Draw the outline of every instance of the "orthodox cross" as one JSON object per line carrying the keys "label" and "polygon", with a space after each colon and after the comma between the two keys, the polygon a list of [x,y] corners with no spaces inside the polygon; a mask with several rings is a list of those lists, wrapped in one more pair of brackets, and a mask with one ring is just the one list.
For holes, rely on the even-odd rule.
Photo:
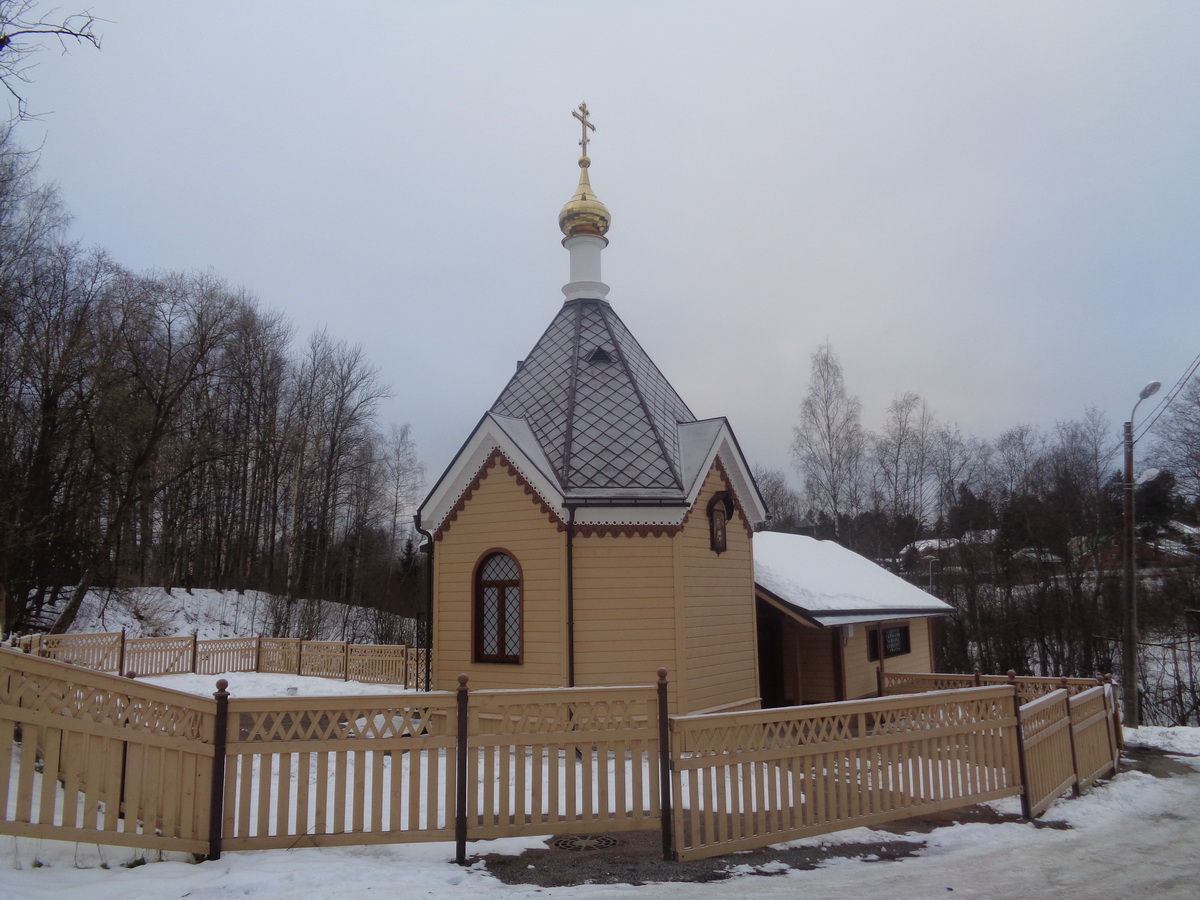
{"label": "orthodox cross", "polygon": [[582,149],[582,155],[587,157],[587,146],[589,142],[588,130],[595,131],[597,126],[588,121],[589,112],[586,103],[581,103],[578,108],[578,111],[573,111],[572,115],[581,122],[582,129],[582,138],[579,143]]}

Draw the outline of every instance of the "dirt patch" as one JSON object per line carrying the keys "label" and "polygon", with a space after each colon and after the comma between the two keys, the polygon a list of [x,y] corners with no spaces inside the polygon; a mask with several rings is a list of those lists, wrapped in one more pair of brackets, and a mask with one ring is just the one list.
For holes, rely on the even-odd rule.
{"label": "dirt patch", "polygon": [[913,855],[925,846],[922,842],[896,841],[834,845],[786,850],[759,849],[701,860],[669,862],[662,859],[661,834],[654,831],[572,836],[577,844],[600,843],[608,845],[594,849],[572,850],[557,846],[561,838],[552,838],[545,849],[531,849],[516,857],[491,854],[474,858],[483,860],[488,871],[506,884],[529,884],[544,887],[556,887],[586,884],[641,884],[671,882],[696,883],[718,881],[737,873],[768,875],[782,874],[791,869],[814,869],[834,857],[887,861]]}
{"label": "dirt patch", "polygon": [[1170,757],[1159,749],[1142,747],[1127,746],[1122,750],[1121,759],[1122,768],[1144,772],[1160,778],[1191,774],[1195,771],[1194,767],[1173,757],[1189,755],[1172,751]]}
{"label": "dirt patch", "polygon": [[[803,848],[776,850],[766,848],[693,861],[669,862],[662,859],[661,833],[657,831],[602,834],[560,835],[550,839],[545,848],[531,849],[518,856],[490,854],[471,858],[483,862],[490,873],[505,883],[555,887],[588,884],[641,884],[672,882],[712,882],[743,874],[774,875],[820,867],[833,859],[842,858],[884,862],[902,859],[919,853],[927,844],[917,839],[845,844],[817,844]],[[968,823],[996,824],[1023,821],[1016,815],[999,813],[990,806],[979,805],[897,821],[874,828],[897,835],[930,833],[939,828]],[[1122,768],[1137,769],[1162,778],[1192,772],[1192,768],[1152,749],[1128,747],[1123,754]],[[1060,829],[1070,828],[1065,822],[1033,822],[1034,827]]]}

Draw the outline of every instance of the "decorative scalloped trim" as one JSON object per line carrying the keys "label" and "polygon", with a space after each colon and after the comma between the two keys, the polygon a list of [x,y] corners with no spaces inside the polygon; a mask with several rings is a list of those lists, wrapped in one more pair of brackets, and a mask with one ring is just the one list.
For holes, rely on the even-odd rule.
{"label": "decorative scalloped trim", "polygon": [[574,529],[577,536],[586,537],[623,537],[673,536],[682,531],[682,524],[676,525],[598,525],[594,524],[582,525],[577,524]]}
{"label": "decorative scalloped trim", "polygon": [[[442,523],[433,533],[435,542],[441,540],[478,489],[490,470],[502,464],[508,473],[555,526],[560,533],[566,531],[567,525],[545,501],[536,490],[499,448],[495,448],[484,461],[476,475],[465,489]],[[582,537],[624,537],[673,536],[683,531],[696,507],[692,506],[678,525],[656,524],[639,525],[625,524],[588,524],[575,526],[575,533]],[[724,487],[733,499],[735,510],[748,537],[753,538],[753,530],[735,489],[719,456],[715,456],[710,472],[715,468],[720,476]]]}
{"label": "decorative scalloped trim", "polygon": [[[574,526],[577,535],[585,537],[623,537],[673,536],[683,531],[693,512],[699,504],[698,499],[696,504],[688,510],[679,524],[670,525],[592,524]],[[735,509],[744,530],[749,538],[753,539],[753,531],[736,492],[733,487],[721,459],[717,455],[709,471],[716,468],[725,488],[733,499]]]}
{"label": "decorative scalloped trim", "polygon": [[495,448],[486,459],[475,476],[456,502],[454,506],[433,534],[434,540],[440,542],[491,470],[502,464],[508,473],[547,517],[560,533],[566,530],[566,524],[546,502],[529,482],[507,458],[499,448]]}

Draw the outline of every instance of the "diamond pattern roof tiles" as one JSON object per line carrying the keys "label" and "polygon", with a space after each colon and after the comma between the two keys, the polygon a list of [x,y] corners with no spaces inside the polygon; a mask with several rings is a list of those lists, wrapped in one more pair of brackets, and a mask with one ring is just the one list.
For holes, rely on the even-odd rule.
{"label": "diamond pattern roof tiles", "polygon": [[651,489],[670,495],[685,491],[680,459],[678,424],[695,421],[695,417],[606,301],[584,299],[567,302],[494,404],[491,412],[525,419],[549,459],[564,490],[568,493],[602,489]]}

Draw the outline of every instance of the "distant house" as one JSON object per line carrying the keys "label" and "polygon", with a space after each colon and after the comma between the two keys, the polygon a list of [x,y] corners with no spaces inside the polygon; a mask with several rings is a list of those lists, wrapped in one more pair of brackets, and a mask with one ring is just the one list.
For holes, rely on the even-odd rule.
{"label": "distant house", "polygon": [[[876,627],[883,663],[928,671],[930,646],[924,619],[946,608],[911,585],[898,607],[899,586],[860,593],[866,559],[808,538],[752,532],[768,512],[727,419],[697,419],[610,305],[599,271],[610,215],[592,190],[584,156],[578,188],[558,217],[571,263],[564,304],[422,502],[416,521],[431,554],[432,687],[452,690],[463,672],[475,689],[646,684],[661,666],[669,671],[671,708],[678,712],[755,709],[765,702],[808,702],[868,694],[876,664],[867,645],[868,629]],[[845,608],[822,608],[775,582],[756,603],[756,558],[761,545],[773,571],[792,571],[791,555],[813,570],[812,596],[835,597],[838,567],[852,584]],[[716,329],[711,343],[694,349],[699,358],[726,367]]]}
{"label": "distant house", "polygon": [[[1196,545],[1195,527],[1180,523],[1172,523],[1168,528],[1168,535],[1151,541],[1141,540],[1136,541],[1135,558],[1138,568],[1179,566],[1197,562],[1200,558]],[[1113,571],[1122,568],[1124,559],[1124,542],[1120,536],[1109,536],[1095,541],[1080,537],[1072,538],[1069,544],[1070,552],[1084,567],[1100,571]]]}
{"label": "distant house", "polygon": [[932,671],[931,619],[950,611],[949,605],[861,556],[834,543],[797,535],[759,532],[753,542],[762,696],[765,707],[860,698],[876,692],[876,667],[894,671],[923,672]]}

